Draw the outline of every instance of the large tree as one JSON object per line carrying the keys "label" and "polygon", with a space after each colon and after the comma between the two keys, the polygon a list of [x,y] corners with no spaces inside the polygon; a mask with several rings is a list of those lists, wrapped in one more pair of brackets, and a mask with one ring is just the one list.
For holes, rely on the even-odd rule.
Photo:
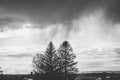
{"label": "large tree", "polygon": [[50,42],[47,48],[48,49],[46,49],[44,54],[37,54],[33,59],[33,63],[34,71],[39,74],[42,74],[49,75],[45,77],[50,79],[49,80],[51,79],[49,78],[56,75],[57,72],[58,74],[58,68],[57,70],[58,66],[58,63],[57,63],[59,59],[59,58],[56,53],[56,51],[52,42]]}
{"label": "large tree", "polygon": [[74,73],[78,72],[78,68],[76,68],[77,61],[76,63],[74,60],[76,57],[71,46],[68,41],[64,41],[60,46],[60,48],[59,46],[57,53],[58,51],[58,55],[60,59],[59,65],[61,70],[65,75],[68,74]]}

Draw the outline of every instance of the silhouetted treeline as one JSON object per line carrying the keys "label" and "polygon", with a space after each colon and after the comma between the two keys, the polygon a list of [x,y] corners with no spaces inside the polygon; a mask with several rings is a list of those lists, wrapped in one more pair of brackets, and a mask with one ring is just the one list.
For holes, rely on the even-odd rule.
{"label": "silhouetted treeline", "polygon": [[[84,79],[86,76],[88,79],[87,78],[86,80],[89,80],[90,77],[93,78],[97,78],[95,79],[90,79],[91,80],[120,80],[120,73],[114,72],[115,73],[111,72],[112,73],[107,72],[103,72],[99,73],[87,73],[79,74],[78,78],[79,77],[79,79],[78,79],[75,80],[85,80],[85,79]],[[81,78],[84,76],[85,77],[83,78],[83,79],[80,79]]]}
{"label": "silhouetted treeline", "polygon": [[22,74],[24,75],[20,74],[22,75],[17,75],[7,74],[3,74],[5,75],[0,75],[0,80],[20,80],[33,79],[34,75],[30,75],[29,73],[28,75]]}
{"label": "silhouetted treeline", "polygon": [[71,76],[77,73],[78,72],[78,68],[76,68],[77,61],[76,63],[74,60],[76,57],[71,46],[68,41],[64,41],[57,50],[55,48],[52,42],[49,43],[48,46],[45,51],[44,54],[40,54],[42,53],[36,55],[33,59],[33,63],[34,71],[36,75],[34,80],[40,80],[38,79],[45,80],[74,80]]}

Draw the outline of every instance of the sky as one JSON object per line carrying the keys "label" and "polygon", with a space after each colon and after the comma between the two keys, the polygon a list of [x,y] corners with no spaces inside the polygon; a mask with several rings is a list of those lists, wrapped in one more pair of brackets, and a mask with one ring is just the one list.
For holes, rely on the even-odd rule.
{"label": "sky", "polygon": [[119,71],[120,69],[120,37],[119,39],[120,33],[120,1],[118,0],[0,0],[0,65],[5,74],[23,74],[30,73],[31,70],[32,72],[32,62],[33,56],[34,56],[38,53],[43,53],[45,50],[49,42],[52,41],[57,49],[61,43],[65,40],[69,41],[76,55],[76,59],[74,59],[78,62],[77,67],[78,67],[80,72],[89,71],[101,71],[99,70],[106,71],[110,70],[115,71]]}

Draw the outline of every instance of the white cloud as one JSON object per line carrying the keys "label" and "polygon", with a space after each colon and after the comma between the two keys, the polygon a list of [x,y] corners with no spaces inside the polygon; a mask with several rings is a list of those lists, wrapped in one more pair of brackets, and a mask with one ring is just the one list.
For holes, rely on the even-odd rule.
{"label": "white cloud", "polygon": [[[97,10],[88,14],[89,13],[85,13],[85,14],[80,16],[79,18],[72,21],[72,29],[69,30],[69,35],[68,35],[66,26],[67,27],[69,28],[69,26],[67,26],[61,23],[56,24],[48,25],[44,28],[42,28],[30,27],[28,27],[32,25],[28,24],[25,24],[23,28],[13,31],[7,29],[5,32],[1,32],[0,34],[0,38],[2,38],[9,39],[5,41],[4,44],[0,45],[0,51],[4,53],[5,51],[6,55],[11,54],[20,54],[26,52],[30,53],[35,52],[41,51],[42,50],[44,51],[51,39],[57,48],[64,40],[68,40],[72,46],[77,57],[78,65],[79,69],[83,71],[88,70],[97,70],[99,67],[99,70],[111,69],[113,70],[120,69],[119,67],[118,69],[119,63],[118,61],[116,64],[114,60],[118,59],[118,55],[110,49],[115,48],[120,46],[119,39],[120,33],[119,28],[120,24],[118,23],[112,23],[112,22],[105,19],[105,12],[101,10]],[[4,62],[6,63],[2,65],[11,65],[13,66],[8,68],[11,70],[13,70],[12,68],[14,65],[16,69],[20,63],[23,67],[19,67],[22,72],[24,72],[25,68],[26,70],[30,64],[31,59],[27,58],[24,58],[20,60],[18,59],[8,57],[1,60],[3,61],[0,62]],[[5,44],[7,46],[3,47]],[[112,65],[110,68],[109,65]],[[14,61],[13,62],[13,63],[10,62]],[[28,60],[28,64],[27,62]],[[108,63],[108,67],[107,65]]]}

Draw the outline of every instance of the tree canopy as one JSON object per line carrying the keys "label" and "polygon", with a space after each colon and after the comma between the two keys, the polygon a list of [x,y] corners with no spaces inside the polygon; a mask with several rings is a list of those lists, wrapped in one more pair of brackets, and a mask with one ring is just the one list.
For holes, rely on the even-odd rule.
{"label": "tree canopy", "polygon": [[71,73],[69,74],[78,72],[78,70],[75,65],[78,63],[73,60],[76,58],[76,57],[73,51],[73,49],[69,43],[68,41],[64,41],[60,46],[58,49],[58,56],[59,54],[61,68],[64,74],[67,74]]}
{"label": "tree canopy", "polygon": [[[64,41],[57,50],[55,48],[52,42],[49,43],[48,46],[45,51],[43,55],[42,53],[40,54],[35,54],[37,55],[33,58],[33,62],[34,72],[38,74],[46,74],[44,75],[48,78],[46,80],[55,80],[55,76],[57,80],[57,77],[63,75],[61,76],[68,74],[73,74],[77,72],[78,70],[75,65],[78,63],[73,60],[76,58],[76,57],[71,46],[68,41]],[[49,78],[54,77],[54,79],[53,78],[51,79]]]}

